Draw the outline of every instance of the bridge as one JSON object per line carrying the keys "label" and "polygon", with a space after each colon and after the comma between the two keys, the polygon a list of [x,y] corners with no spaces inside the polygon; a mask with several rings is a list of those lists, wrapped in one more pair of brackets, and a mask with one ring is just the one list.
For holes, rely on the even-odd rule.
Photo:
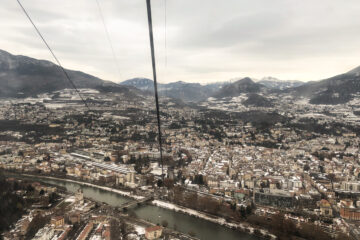
{"label": "bridge", "polygon": [[153,199],[153,196],[149,196],[147,197],[143,197],[145,198],[138,199],[128,202],[125,203],[119,206],[118,208],[125,210],[130,207],[134,206],[135,205],[139,205],[145,202],[149,201]]}

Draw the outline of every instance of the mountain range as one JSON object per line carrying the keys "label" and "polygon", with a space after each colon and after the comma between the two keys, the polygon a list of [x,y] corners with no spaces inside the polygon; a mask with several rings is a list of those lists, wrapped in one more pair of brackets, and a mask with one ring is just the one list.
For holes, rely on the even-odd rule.
{"label": "mountain range", "polygon": [[[217,83],[202,85],[198,83],[189,83],[181,81],[169,83],[166,84],[162,83],[158,83],[158,90],[160,95],[162,95],[173,98],[181,99],[188,102],[196,102],[204,100],[213,95],[223,86],[227,83]],[[135,78],[124,81],[119,84],[127,86],[132,86],[145,91],[149,91],[154,92],[154,83],[152,80],[145,78]]]}
{"label": "mountain range", "polygon": [[[336,104],[345,103],[354,98],[357,93],[360,93],[360,66],[350,71],[324,80],[303,83],[299,81],[283,81],[270,77],[264,78],[256,82],[252,79],[247,77],[231,83],[225,82],[210,84],[189,83],[180,81],[166,84],[162,83],[158,85],[159,94],[164,96],[189,102],[205,101],[208,97],[222,98],[239,96],[241,94],[248,94],[249,101],[245,103],[250,105],[257,102],[264,106],[269,106],[272,104],[264,97],[268,93],[290,94],[295,97],[306,97],[310,99],[310,103],[315,104]],[[24,97],[37,95],[38,93],[50,92],[72,87],[59,67],[50,61],[40,60],[20,55],[13,55],[0,49],[0,97]],[[103,92],[121,92],[145,96],[154,91],[153,81],[146,78],[136,78],[127,80],[118,84],[110,81],[105,81],[101,79],[83,72],[71,70],[66,70],[71,79],[78,88],[91,88],[99,90]]]}
{"label": "mountain range", "polygon": [[[72,88],[71,83],[65,78],[64,74],[60,68],[52,62],[43,60],[39,60],[25,56],[19,55],[13,55],[0,49],[0,97],[26,97],[36,95],[40,93],[56,91],[66,88]],[[97,89],[101,91],[112,91],[123,92],[138,91],[137,89],[125,86],[119,85],[110,81],[106,81],[83,72],[71,70],[66,70],[70,78],[74,83],[77,88],[90,88]]]}
{"label": "mountain range", "polygon": [[301,81],[291,80],[284,81],[273,77],[265,77],[258,81],[256,82],[266,86],[267,87],[273,89],[283,90],[285,89],[297,87],[302,85],[305,84],[305,83]]}
{"label": "mountain range", "polygon": [[354,69],[343,74],[338,75],[330,78],[319,81],[313,81],[298,87],[287,89],[286,92],[296,96],[302,96],[310,98],[310,103],[315,104],[340,104],[348,102],[354,98],[354,94],[358,94],[360,91],[360,66]]}

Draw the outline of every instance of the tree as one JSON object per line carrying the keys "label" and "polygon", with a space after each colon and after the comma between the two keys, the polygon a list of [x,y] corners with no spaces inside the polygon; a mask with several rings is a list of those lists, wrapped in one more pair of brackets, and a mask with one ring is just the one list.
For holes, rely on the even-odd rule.
{"label": "tree", "polygon": [[270,228],[273,233],[278,236],[283,236],[279,239],[289,239],[290,236],[294,235],[297,230],[296,226],[291,220],[285,219],[284,215],[280,213],[279,214],[273,215],[271,219]]}
{"label": "tree", "polygon": [[303,170],[305,171],[309,171],[310,170],[310,166],[307,164],[305,165],[304,166]]}
{"label": "tree", "polygon": [[104,161],[107,162],[111,161],[110,160],[110,157],[106,156],[105,158],[104,156]]}
{"label": "tree", "polygon": [[42,216],[41,214],[37,214],[32,220],[29,225],[28,231],[26,235],[26,239],[32,239],[36,233],[37,233],[39,229],[43,228],[44,226],[47,222],[47,218]]}
{"label": "tree", "polygon": [[301,237],[305,238],[306,239],[323,240],[327,240],[331,238],[330,236],[319,227],[313,224],[306,223],[301,225],[301,229],[300,233]]}
{"label": "tree", "polygon": [[150,174],[151,175],[147,175],[146,178],[146,185],[153,185],[154,183],[154,175]]}
{"label": "tree", "polygon": [[160,187],[164,186],[163,185],[163,183],[161,179],[160,178],[157,182],[157,186]]}
{"label": "tree", "polygon": [[174,181],[173,180],[169,178],[165,178],[164,181],[164,186],[168,188],[168,189],[172,189],[174,185]]}
{"label": "tree", "polygon": [[241,206],[240,209],[240,213],[242,218],[245,218],[247,214],[246,211],[245,207],[243,206]]}
{"label": "tree", "polygon": [[49,203],[55,203],[55,202],[58,198],[60,196],[56,195],[58,194],[54,192],[50,194],[49,197]]}
{"label": "tree", "polygon": [[29,192],[33,192],[35,190],[33,186],[30,184],[28,184],[26,188],[27,191]]}
{"label": "tree", "polygon": [[263,236],[263,235],[259,229],[254,229],[254,234],[257,236],[261,236],[259,237]]}
{"label": "tree", "polygon": [[194,183],[196,184],[203,185],[204,184],[203,175],[199,174],[201,175],[195,175],[194,179]]}
{"label": "tree", "polygon": [[185,198],[185,204],[187,207],[191,207],[192,206],[196,203],[197,203],[197,193],[191,193],[193,192],[189,193],[188,193]]}
{"label": "tree", "polygon": [[329,181],[330,180],[332,185],[332,189],[334,189],[333,183],[336,179],[336,175],[333,173],[329,173],[328,176]]}
{"label": "tree", "polygon": [[246,214],[249,215],[252,213],[252,207],[249,205],[247,205],[246,208]]}

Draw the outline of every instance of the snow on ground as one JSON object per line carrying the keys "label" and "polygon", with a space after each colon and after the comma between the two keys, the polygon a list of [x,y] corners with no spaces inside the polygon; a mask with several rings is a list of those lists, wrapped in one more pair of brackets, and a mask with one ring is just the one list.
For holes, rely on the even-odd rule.
{"label": "snow on ground", "polygon": [[[248,229],[250,230],[250,233],[253,233],[255,229],[249,225],[248,224],[238,223],[231,223],[227,222],[224,218],[217,217],[213,217],[208,215],[189,208],[182,207],[171,203],[158,200],[153,200],[152,203],[156,206],[168,209],[187,214],[212,222],[231,228],[239,228],[243,230]],[[272,236],[272,239],[276,237],[270,234],[266,231],[262,229],[258,229],[264,234],[268,234]]]}
{"label": "snow on ground", "polygon": [[102,237],[98,235],[94,235],[89,239],[92,240],[102,240]]}
{"label": "snow on ground", "polygon": [[75,197],[74,196],[70,196],[70,197],[65,199],[65,202],[75,202]]}
{"label": "snow on ground", "polygon": [[145,228],[141,226],[135,225],[134,224],[135,231],[139,234],[137,235],[141,235],[145,234]]}
{"label": "snow on ground", "polygon": [[225,219],[221,218],[214,218],[202,213],[195,210],[178,206],[174,204],[162,201],[156,200],[155,200],[151,203],[159,207],[165,208],[179,212],[185,213],[190,215],[198,217],[209,221],[217,223],[223,225],[226,223]]}

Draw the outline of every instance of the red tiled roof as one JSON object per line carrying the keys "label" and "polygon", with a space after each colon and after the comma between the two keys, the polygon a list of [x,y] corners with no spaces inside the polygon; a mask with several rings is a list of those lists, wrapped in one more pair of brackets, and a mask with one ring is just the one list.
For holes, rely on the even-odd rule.
{"label": "red tiled roof", "polygon": [[144,230],[147,232],[151,232],[156,231],[162,229],[162,227],[160,226],[151,226],[153,227],[149,227]]}

